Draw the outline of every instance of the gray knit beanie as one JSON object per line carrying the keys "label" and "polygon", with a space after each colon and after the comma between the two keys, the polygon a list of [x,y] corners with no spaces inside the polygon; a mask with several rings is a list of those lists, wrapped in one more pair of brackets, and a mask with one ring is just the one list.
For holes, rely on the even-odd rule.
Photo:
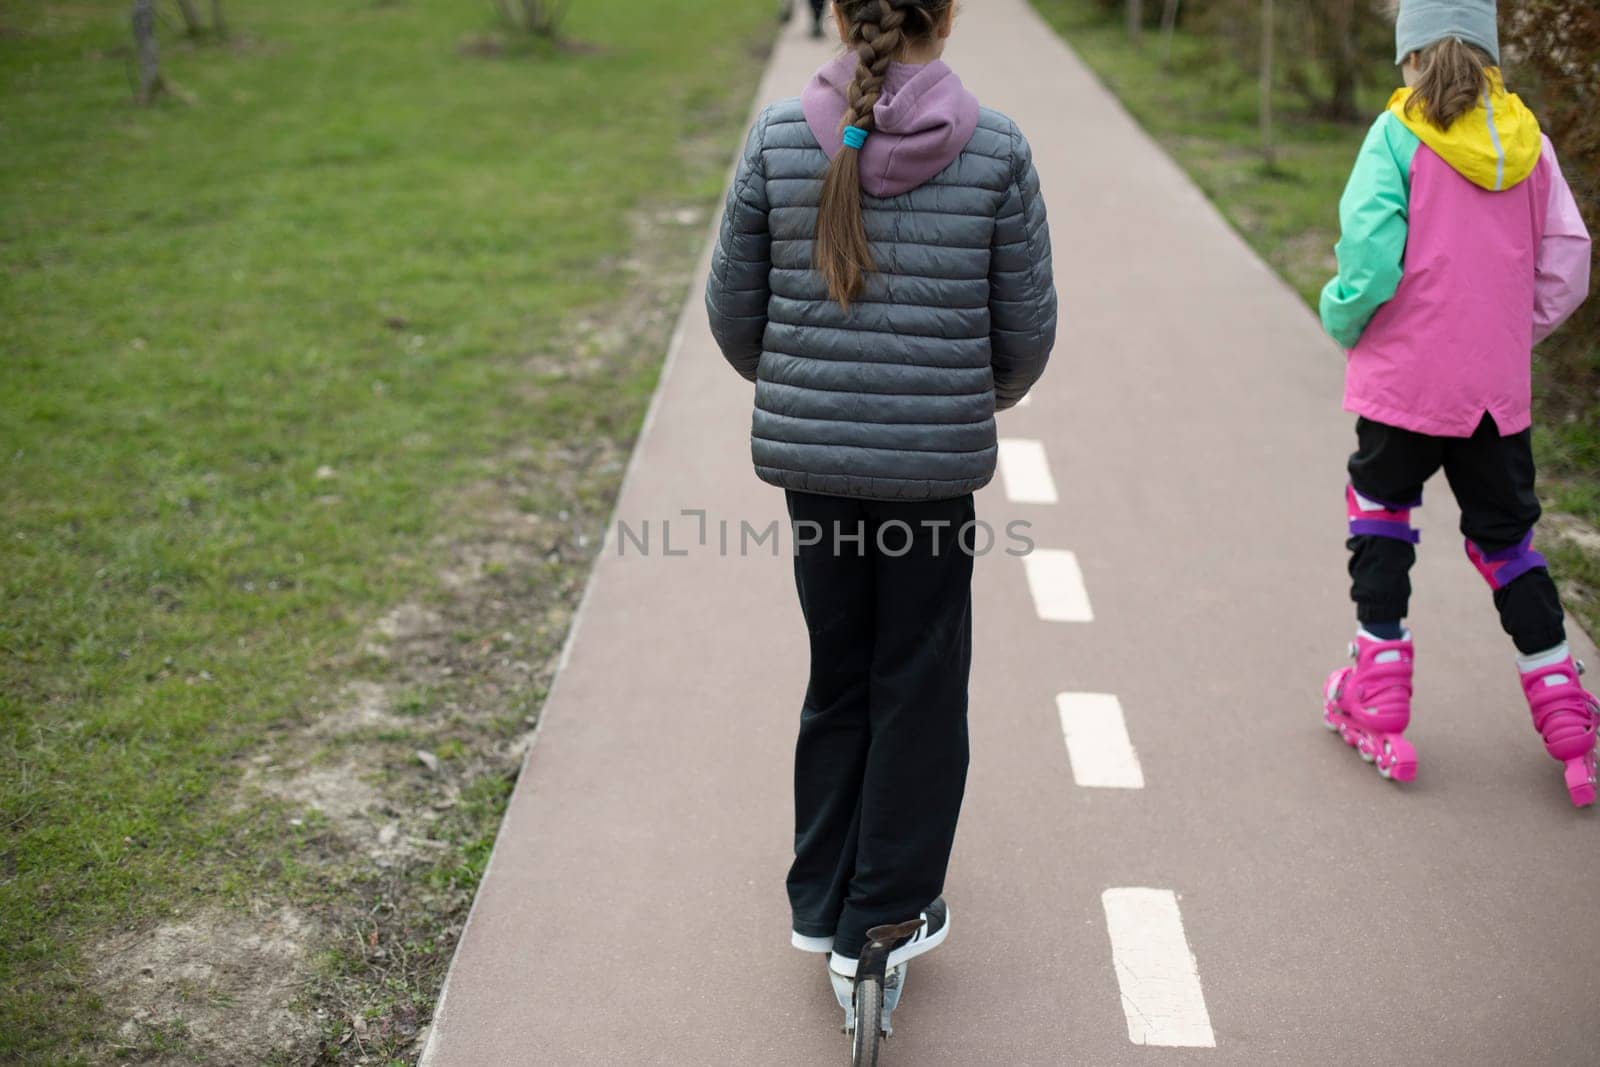
{"label": "gray knit beanie", "polygon": [[1407,56],[1447,37],[1456,37],[1487,52],[1497,66],[1500,61],[1495,0],[1401,0],[1396,23],[1396,65],[1402,64]]}

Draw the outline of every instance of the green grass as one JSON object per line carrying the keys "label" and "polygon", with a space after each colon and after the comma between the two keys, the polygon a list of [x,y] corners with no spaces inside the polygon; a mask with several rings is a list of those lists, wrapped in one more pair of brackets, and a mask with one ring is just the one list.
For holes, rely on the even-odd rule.
{"label": "green grass", "polygon": [[[517,49],[485,59],[459,47],[492,26],[488,3],[344,0],[232,7],[233,43],[183,44],[166,28],[163,65],[182,95],[145,110],[130,105],[125,2],[14,6],[0,14],[0,432],[0,1060],[86,1056],[109,1023],[83,977],[96,938],[229,893],[270,867],[293,892],[295,846],[257,811],[229,807],[243,759],[329,687],[359,630],[388,606],[438,585],[431,546],[460,520],[451,500],[512,451],[632,439],[656,377],[659,351],[614,353],[595,374],[565,370],[575,318],[635,312],[623,262],[652,211],[714,202],[746,109],[771,13],[764,4],[734,5],[710,23],[694,0],[602,0],[576,5],[568,30],[594,49]],[[503,789],[464,834],[492,826]],[[518,506],[551,510],[563,500],[553,489]],[[670,253],[683,270],[699,227]],[[472,854],[461,877],[474,884],[483,856]]]}
{"label": "green grass", "polygon": [[[1247,242],[1314,307],[1323,283],[1337,270],[1333,247],[1338,237],[1337,203],[1367,127],[1307,118],[1303,103],[1286,89],[1274,95],[1276,157],[1273,166],[1264,165],[1258,122],[1257,76],[1217,41],[1198,32],[1178,32],[1174,38],[1170,65],[1164,65],[1158,35],[1150,33],[1143,48],[1132,45],[1120,20],[1110,18],[1096,0],[1033,0],[1035,6],[1203,191]],[[1542,367],[1536,353],[1535,446],[1541,474],[1541,495],[1548,508],[1600,526],[1600,397],[1577,396]],[[1573,610],[1592,634],[1600,635],[1600,553],[1567,540],[1551,544],[1549,552]],[[1365,85],[1361,100],[1367,113],[1378,115],[1394,85]],[[1600,362],[1600,347],[1594,347],[1588,363]]]}
{"label": "green grass", "polygon": [[[1109,20],[1095,0],[1033,0],[1037,8],[1149,132],[1169,152],[1251,245],[1310,302],[1336,269],[1333,247],[1338,235],[1337,204],[1365,127],[1306,118],[1304,106],[1288,89],[1275,95],[1275,163],[1264,163],[1258,124],[1258,87],[1255,73],[1220,51],[1216,41],[1185,31],[1174,35],[1170,66],[1164,68],[1158,35],[1148,33],[1143,49],[1131,44],[1121,21]],[[1365,88],[1361,101],[1375,116],[1389,95],[1386,87]]]}

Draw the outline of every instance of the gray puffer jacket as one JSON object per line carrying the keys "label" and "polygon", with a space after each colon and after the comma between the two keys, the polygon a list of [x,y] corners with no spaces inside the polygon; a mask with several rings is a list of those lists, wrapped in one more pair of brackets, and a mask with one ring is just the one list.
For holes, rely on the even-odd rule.
{"label": "gray puffer jacket", "polygon": [[[956,120],[934,138],[961,140],[929,165],[929,138],[912,133],[899,145],[887,123],[925,130],[930,117],[894,113],[894,89],[913,85],[920,67],[892,73],[875,116],[879,124],[862,155],[864,221],[877,270],[867,275],[864,294],[846,310],[829,297],[824,280],[811,264],[820,186],[829,158],[814,129],[838,151],[837,117],[807,123],[814,99],[782,101],[766,109],[752,130],[727,201],[705,298],[713,334],[732,367],[756,385],[751,451],[759,477],[788,490],[879,500],[932,500],[971,493],[993,478],[997,452],[995,412],[1019,401],[1043,371],[1055,338],[1056,306],[1046,214],[1028,144],[1010,118],[972,103],[970,139]],[[898,149],[934,171],[909,188],[905,166],[894,166]]]}

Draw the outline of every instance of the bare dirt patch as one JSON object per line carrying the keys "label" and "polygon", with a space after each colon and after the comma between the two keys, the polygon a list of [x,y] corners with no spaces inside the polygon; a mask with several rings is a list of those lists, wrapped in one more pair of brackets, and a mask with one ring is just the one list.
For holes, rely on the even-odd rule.
{"label": "bare dirt patch", "polygon": [[1592,555],[1600,556],[1600,531],[1577,517],[1558,513],[1554,513],[1546,516],[1542,524],[1544,533],[1559,540],[1570,542],[1576,547]]}
{"label": "bare dirt patch", "polygon": [[113,940],[106,948],[97,979],[113,1011],[124,1020],[117,1034],[122,1051],[178,1045],[185,1061],[239,1062],[241,1048],[251,1049],[251,1059],[289,1054],[317,1037],[318,1023],[296,1009],[301,987],[297,977],[305,965],[307,952],[320,934],[313,920],[289,907],[277,907],[254,914],[212,910]]}
{"label": "bare dirt patch", "polygon": [[[342,690],[336,702],[325,712],[318,716],[313,724],[313,729],[320,737],[333,738],[364,731],[380,731],[405,729],[406,720],[392,711],[394,696],[390,687],[370,680],[358,680],[352,682]],[[395,612],[378,623],[381,632],[386,625],[397,625],[391,622]]]}

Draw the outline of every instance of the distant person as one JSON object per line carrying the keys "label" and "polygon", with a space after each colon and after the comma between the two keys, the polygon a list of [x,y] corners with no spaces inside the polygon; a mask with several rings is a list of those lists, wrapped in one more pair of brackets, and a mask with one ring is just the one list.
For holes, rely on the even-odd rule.
{"label": "distant person", "polygon": [[1402,0],[1396,28],[1397,56],[1405,83],[1370,129],[1340,204],[1339,272],[1321,294],[1321,316],[1327,331],[1349,351],[1344,406],[1357,415],[1358,450],[1350,457],[1347,496],[1353,590],[1359,624],[1352,666],[1333,673],[1326,690],[1325,722],[1388,777],[1407,781],[1416,774],[1417,754],[1401,734],[1410,721],[1413,639],[1405,626],[1417,535],[1409,512],[1421,503],[1424,482],[1442,467],[1461,510],[1466,553],[1490,586],[1504,628],[1516,645],[1523,689],[1549,754],[1563,763],[1571,802],[1588,806],[1596,797],[1595,747],[1600,705],[1583,687],[1566,639],[1562,606],[1544,559],[1532,546],[1532,531],[1540,515],[1531,447],[1531,348],[1577,309],[1588,291],[1590,239],[1551,145],[1531,112],[1502,84],[1494,0]]}
{"label": "distant person", "polygon": [[[821,39],[824,35],[823,21],[827,0],[810,0],[813,16],[811,37]],[[792,19],[794,12],[794,0],[781,0],[779,11],[779,20],[786,23]]]}
{"label": "distant person", "polygon": [[968,769],[968,682],[972,648],[970,583],[977,546],[973,492],[993,478],[997,454],[995,411],[1016,405],[1043,371],[1055,339],[1056,305],[1046,213],[1028,143],[1010,118],[982,107],[940,57],[953,26],[954,0],[841,0],[833,6],[846,52],[819,69],[800,97],[769,106],[754,125],[730,191],[705,297],[712,330],[727,360],[755,388],[752,451],[758,476],[784,490],[796,533],[795,579],[810,641],[810,681],[801,707],[795,767],[795,858],[787,880],[796,948],[830,955],[836,974],[853,977],[869,927],[923,918],[923,928],[889,958],[892,967],[941,943],[949,932],[949,911],[941,897]]}

